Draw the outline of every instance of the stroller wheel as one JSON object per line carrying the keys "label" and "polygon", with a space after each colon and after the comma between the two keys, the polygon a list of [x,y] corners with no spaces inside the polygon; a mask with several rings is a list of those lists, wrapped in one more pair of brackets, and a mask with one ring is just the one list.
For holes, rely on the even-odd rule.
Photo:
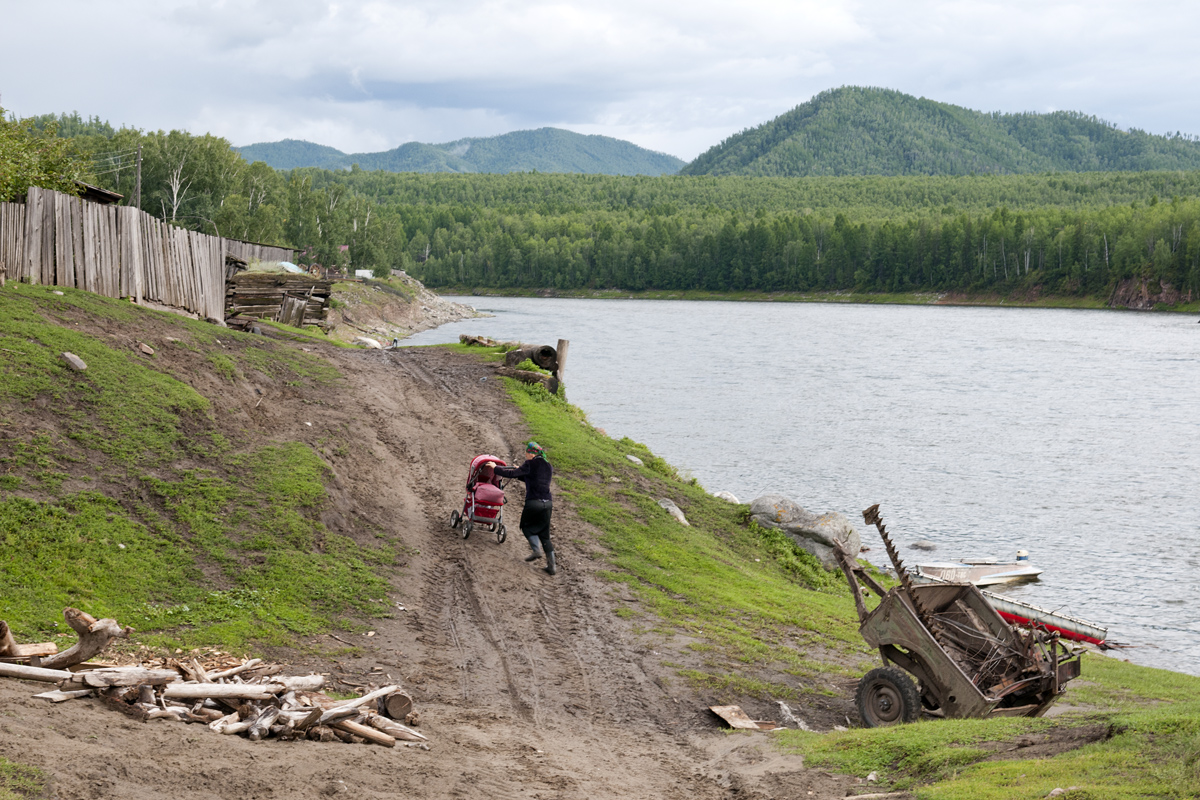
{"label": "stroller wheel", "polygon": [[506,539],[506,529],[503,523],[498,525],[496,532],[496,539],[498,544],[503,543]]}
{"label": "stroller wheel", "polygon": [[450,525],[451,529],[456,529],[459,525],[461,521],[461,514],[456,510],[452,511],[450,519]]}
{"label": "stroller wheel", "polygon": [[468,538],[473,530],[474,526],[474,522],[472,520],[464,518],[461,523],[461,535],[464,540]]}

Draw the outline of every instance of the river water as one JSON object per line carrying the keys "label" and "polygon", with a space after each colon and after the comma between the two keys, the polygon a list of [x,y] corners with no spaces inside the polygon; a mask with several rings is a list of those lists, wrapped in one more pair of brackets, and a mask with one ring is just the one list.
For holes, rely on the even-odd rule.
{"label": "river water", "polygon": [[[496,316],[446,325],[410,338],[412,345],[456,341],[461,332],[554,345],[560,337],[571,341],[566,374],[568,397],[612,436],[639,440],[711,491],[729,490],[745,503],[766,492],[785,494],[813,512],[839,511],[858,526],[873,562],[887,562],[876,532],[862,524],[860,510],[876,503],[906,562],[982,557],[1011,560],[1018,549],[1030,550],[1032,563],[1046,570],[1040,580],[1001,592],[1109,626],[1109,638],[1136,646],[1122,653],[1132,661],[1200,675],[1200,329],[1191,315],[1078,310],[523,298],[453,298]],[[922,538],[938,544],[932,555],[908,548]]]}

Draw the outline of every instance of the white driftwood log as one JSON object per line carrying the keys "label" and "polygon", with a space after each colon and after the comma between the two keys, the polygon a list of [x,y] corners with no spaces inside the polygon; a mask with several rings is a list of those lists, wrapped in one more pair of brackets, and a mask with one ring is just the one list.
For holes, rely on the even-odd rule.
{"label": "white driftwood log", "polygon": [[281,710],[274,706],[268,706],[259,713],[254,719],[248,731],[248,737],[253,741],[258,741],[268,734],[271,726],[279,715]]}
{"label": "white driftwood log", "polygon": [[34,698],[43,699],[47,699],[54,703],[63,702],[69,700],[93,695],[93,690],[89,689],[67,691],[55,690],[41,693],[33,696]]}
{"label": "white driftwood log", "polygon": [[237,667],[231,668],[220,672],[208,674],[207,678],[213,682],[232,677],[248,670],[253,669],[262,663],[260,659],[257,658],[249,660]]}
{"label": "white driftwood log", "polygon": [[210,698],[256,700],[271,700],[284,689],[283,684],[226,684],[204,683],[174,683],[163,687],[162,694],[164,698],[185,699],[206,699]]}
{"label": "white driftwood log", "polygon": [[357,708],[345,707],[335,707],[323,712],[317,724],[323,726],[331,726],[336,722],[356,718],[359,714]]}
{"label": "white driftwood log", "polygon": [[384,697],[401,690],[401,687],[397,685],[392,685],[374,691],[360,697],[342,702],[338,702],[329,708],[357,708],[373,701],[380,697]]}
{"label": "white driftwood log", "polygon": [[67,670],[51,669],[14,664],[0,663],[0,676],[20,678],[45,682],[57,683],[71,678],[73,674]]}
{"label": "white driftwood log", "polygon": [[325,685],[326,680],[324,676],[317,674],[314,675],[285,677],[276,678],[275,681],[284,685],[288,691],[314,691],[319,689]]}
{"label": "white driftwood log", "polygon": [[61,682],[60,688],[71,689],[87,687],[100,688],[124,686],[161,685],[179,681],[179,673],[172,669],[148,669],[137,667],[120,667],[93,670],[71,673],[69,678]]}
{"label": "white driftwood log", "polygon": [[105,619],[97,620],[85,612],[69,607],[64,610],[64,616],[68,624],[79,636],[79,641],[69,649],[56,655],[43,659],[42,666],[48,669],[60,669],[84,662],[103,651],[114,638],[127,638],[133,629],[129,627],[122,628],[114,619]]}
{"label": "white driftwood log", "polygon": [[378,729],[397,739],[409,741],[428,741],[426,736],[406,726],[375,713],[369,711],[365,716],[366,724]]}
{"label": "white driftwood log", "polygon": [[209,723],[208,727],[215,732],[223,734],[235,734],[240,733],[249,729],[251,725],[251,721],[239,721],[239,716],[236,712]]}

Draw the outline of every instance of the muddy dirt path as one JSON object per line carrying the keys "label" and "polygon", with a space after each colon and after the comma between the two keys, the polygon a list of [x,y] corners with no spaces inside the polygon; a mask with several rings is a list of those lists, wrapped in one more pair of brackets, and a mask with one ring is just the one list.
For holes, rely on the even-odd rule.
{"label": "muddy dirt path", "polygon": [[320,349],[345,375],[346,383],[317,390],[269,386],[263,403],[252,385],[225,387],[226,424],[249,446],[286,438],[305,440],[325,456],[335,475],[324,522],[330,529],[358,537],[389,536],[403,542],[409,560],[392,577],[394,616],[375,622],[374,635],[339,633],[360,648],[361,655],[324,658],[303,653],[345,650],[343,642],[323,636],[294,652],[272,654],[297,674],[309,669],[329,673],[340,691],[397,680],[412,692],[430,750],[305,742],[254,742],[172,722],[134,723],[88,700],[52,705],[29,697],[45,686],[0,679],[0,756],[42,768],[53,778],[47,797],[71,800],[89,798],[380,798],[559,798],[563,800],[842,797],[859,785],[857,779],[803,769],[800,758],[775,753],[764,734],[730,735],[719,730],[702,699],[689,690],[629,626],[614,614],[613,588],[595,575],[603,566],[594,532],[578,519],[566,498],[556,498],[554,537],[561,561],[556,578],[522,559],[529,551],[516,526],[523,498],[519,482],[509,488],[507,543],[478,528],[466,541],[449,528],[449,513],[461,503],[468,462],[477,454],[516,455],[528,432],[488,368],[444,350],[337,351]]}

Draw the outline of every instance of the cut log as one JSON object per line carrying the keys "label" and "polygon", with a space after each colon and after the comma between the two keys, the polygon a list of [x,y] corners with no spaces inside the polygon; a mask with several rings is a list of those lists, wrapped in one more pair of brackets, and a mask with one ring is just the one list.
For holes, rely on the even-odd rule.
{"label": "cut log", "polygon": [[426,736],[404,725],[374,713],[366,713],[365,718],[366,724],[382,731],[397,739],[409,741],[428,741]]}
{"label": "cut log", "polygon": [[285,688],[281,684],[230,684],[198,683],[194,684],[174,683],[164,687],[162,693],[164,698],[187,699],[191,700],[212,698],[219,699],[270,700]]}
{"label": "cut log", "polygon": [[308,739],[323,742],[329,742],[336,738],[333,730],[326,726],[313,726],[307,730],[306,735]]}
{"label": "cut log", "polygon": [[66,670],[50,669],[14,664],[0,663],[0,676],[55,683],[73,678],[73,673]]}
{"label": "cut log", "polygon": [[360,737],[373,743],[388,747],[394,747],[396,739],[391,736],[378,730],[348,720],[331,724],[335,730],[340,730]]}
{"label": "cut log", "polygon": [[0,657],[13,658],[28,658],[34,656],[44,657],[58,654],[57,644],[53,642],[26,644],[17,644],[7,623],[0,620]]}
{"label": "cut log", "polygon": [[122,628],[114,619],[105,619],[97,620],[85,612],[69,607],[64,610],[64,616],[68,624],[79,636],[79,641],[68,650],[42,660],[42,666],[47,669],[61,669],[85,662],[105,649],[114,638],[127,638],[134,629],[127,627]]}
{"label": "cut log", "polygon": [[412,697],[401,689],[391,694],[378,700],[377,707],[379,713],[396,720],[404,720],[413,708]]}
{"label": "cut log", "polygon": [[271,726],[279,715],[281,710],[274,706],[268,706],[259,713],[254,719],[248,731],[248,737],[253,741],[258,741],[265,737],[269,732]]}
{"label": "cut log", "polygon": [[163,669],[156,670],[133,667],[123,668],[100,669],[74,673],[70,673],[70,678],[63,680],[60,684],[60,688],[67,689],[85,688],[130,687],[142,684],[159,685],[171,683],[179,680],[180,676],[175,670]]}
{"label": "cut log", "polygon": [[527,359],[540,368],[552,372],[557,370],[558,357],[555,348],[545,345],[540,346],[532,345],[522,345],[518,348],[508,351],[505,355],[505,366],[514,367]]}

